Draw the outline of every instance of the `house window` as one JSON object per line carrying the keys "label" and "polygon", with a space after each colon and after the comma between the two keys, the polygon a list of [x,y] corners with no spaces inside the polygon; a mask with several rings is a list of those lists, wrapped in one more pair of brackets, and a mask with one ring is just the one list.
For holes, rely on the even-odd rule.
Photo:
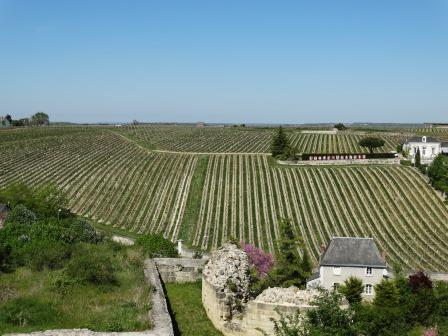
{"label": "house window", "polygon": [[425,156],[426,154],[426,146],[423,146],[422,149],[422,155]]}
{"label": "house window", "polygon": [[414,147],[414,154],[418,153],[417,152],[417,147]]}
{"label": "house window", "polygon": [[366,284],[365,287],[365,294],[368,295],[372,295],[373,293],[373,288],[372,284]]}
{"label": "house window", "polygon": [[333,267],[333,274],[336,275],[340,275],[341,273],[341,267]]}
{"label": "house window", "polygon": [[367,267],[366,270],[366,274],[367,276],[371,276],[372,274],[372,267]]}
{"label": "house window", "polygon": [[432,148],[432,155],[435,155],[435,149],[437,148],[433,147]]}
{"label": "house window", "polygon": [[333,286],[334,291],[337,291],[340,285],[339,283],[334,283]]}

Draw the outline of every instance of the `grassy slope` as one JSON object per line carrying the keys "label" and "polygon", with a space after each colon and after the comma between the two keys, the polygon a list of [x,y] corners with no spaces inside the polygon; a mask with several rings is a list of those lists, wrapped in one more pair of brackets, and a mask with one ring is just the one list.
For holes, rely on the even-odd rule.
{"label": "grassy slope", "polygon": [[150,290],[145,282],[140,260],[141,256],[137,252],[128,250],[118,253],[114,256],[116,263],[121,266],[117,273],[119,285],[98,286],[90,285],[75,285],[64,294],[56,292],[53,284],[60,271],[45,270],[40,272],[23,267],[12,273],[0,275],[0,334],[12,332],[27,332],[37,330],[86,327],[95,330],[145,330],[151,328],[147,313],[150,309]]}
{"label": "grassy slope", "polygon": [[200,281],[195,283],[179,284],[166,284],[165,286],[169,302],[175,318],[180,336],[223,336],[220,332],[216,330],[208,318],[202,305],[201,296],[201,285]]}
{"label": "grassy slope", "polygon": [[209,160],[209,156],[205,155],[200,155],[197,162],[193,177],[191,183],[189,193],[181,227],[179,234],[179,238],[184,240],[186,244],[190,246],[196,224],[197,224],[201,203],[203,188],[205,180],[207,167]]}

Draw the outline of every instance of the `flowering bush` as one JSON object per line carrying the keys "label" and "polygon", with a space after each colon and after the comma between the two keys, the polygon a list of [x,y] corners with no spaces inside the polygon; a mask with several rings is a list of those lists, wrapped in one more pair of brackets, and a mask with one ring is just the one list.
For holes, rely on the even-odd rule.
{"label": "flowering bush", "polygon": [[267,253],[260,249],[250,244],[244,244],[243,242],[242,247],[243,251],[246,252],[249,258],[249,262],[255,267],[260,276],[264,276],[273,268],[274,264],[273,258],[271,254]]}
{"label": "flowering bush", "polygon": [[438,336],[438,330],[435,328],[431,328],[426,330],[425,330],[423,334],[423,336]]}

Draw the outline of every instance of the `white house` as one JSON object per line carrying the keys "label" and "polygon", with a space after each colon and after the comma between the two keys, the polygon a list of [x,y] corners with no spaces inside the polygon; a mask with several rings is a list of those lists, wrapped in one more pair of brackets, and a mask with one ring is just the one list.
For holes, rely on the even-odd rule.
{"label": "white house", "polygon": [[408,152],[412,163],[415,163],[415,156],[417,153],[418,149],[420,150],[421,164],[430,164],[435,158],[438,155],[442,152],[442,143],[438,140],[432,137],[422,136],[420,137],[414,137],[408,140],[403,146],[403,150]]}
{"label": "white house", "polygon": [[387,270],[385,261],[372,238],[338,237],[333,237],[321,257],[319,265],[319,270],[310,277],[307,282],[307,288],[312,288],[321,287],[329,290],[334,289],[343,284],[345,280],[352,276],[359,278],[364,283],[364,292],[363,297],[369,299],[373,297],[374,293],[374,286],[382,281],[382,279],[390,276]]}

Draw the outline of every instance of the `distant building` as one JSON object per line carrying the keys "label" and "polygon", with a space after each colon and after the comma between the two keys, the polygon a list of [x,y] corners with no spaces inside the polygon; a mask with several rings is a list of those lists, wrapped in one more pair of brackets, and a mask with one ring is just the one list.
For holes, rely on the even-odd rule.
{"label": "distant building", "polygon": [[448,123],[425,123],[424,126],[426,128],[448,128]]}
{"label": "distant building", "polygon": [[8,128],[12,126],[9,120],[2,116],[0,116],[0,128]]}
{"label": "distant building", "polygon": [[321,257],[318,271],[311,276],[307,282],[307,288],[312,288],[321,287],[328,290],[335,289],[351,276],[359,278],[364,283],[364,292],[363,297],[368,299],[374,296],[374,286],[382,281],[382,279],[389,276],[384,258],[381,255],[374,240],[370,238],[340,237],[333,237]]}
{"label": "distant building", "polygon": [[408,152],[410,158],[412,163],[415,163],[415,156],[417,153],[418,149],[420,150],[421,164],[430,164],[435,158],[438,155],[442,152],[442,143],[438,140],[432,137],[424,136],[420,137],[414,137],[408,140],[403,146],[404,151]]}
{"label": "distant building", "polygon": [[203,128],[201,127],[205,127],[205,123],[203,122],[197,122],[196,125],[196,127]]}
{"label": "distant building", "polygon": [[9,209],[8,205],[4,204],[0,204],[0,228],[3,227],[3,224],[6,218],[9,211]]}

